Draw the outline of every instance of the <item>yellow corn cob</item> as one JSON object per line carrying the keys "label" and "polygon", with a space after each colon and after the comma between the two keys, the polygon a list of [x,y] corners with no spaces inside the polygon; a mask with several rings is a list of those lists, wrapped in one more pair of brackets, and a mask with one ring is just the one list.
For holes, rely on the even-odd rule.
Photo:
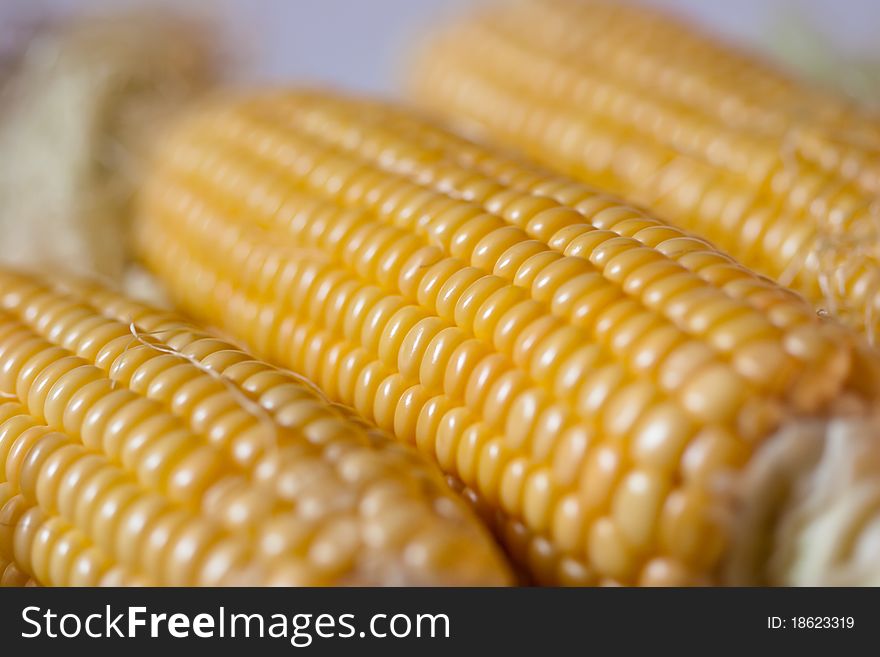
{"label": "yellow corn cob", "polygon": [[168,313],[156,312],[89,283],[48,282],[0,269],[0,548],[0,583],[21,586],[29,580],[49,585],[137,584],[164,585],[259,584],[501,584],[509,579],[506,567],[486,532],[447,488],[440,472],[424,458],[333,406],[301,378],[253,359],[250,355]]}
{"label": "yellow corn cob", "polygon": [[880,325],[880,233],[875,198],[880,189],[880,123],[837,98],[792,81],[761,62],[729,48],[649,9],[616,2],[579,2],[572,0],[528,0],[504,4],[439,35],[414,69],[413,94],[422,104],[515,146],[559,170],[650,207],[664,218],[707,237],[750,267],[800,291],[819,308],[830,311],[874,339]]}
{"label": "yellow corn cob", "polygon": [[[578,183],[554,176],[459,138],[390,105],[305,91],[271,94],[203,109],[173,131],[139,200],[137,241],[145,259],[187,311],[224,327],[260,353],[310,377],[330,398],[352,406],[366,418],[427,453],[498,515],[509,550],[542,583],[706,583],[720,581],[737,541],[724,482],[746,465],[771,434],[804,418],[824,419],[839,412],[866,413],[878,395],[878,359],[851,331],[820,319],[803,299],[742,267],[710,245]],[[842,532],[857,545],[860,526],[879,509],[869,509]]]}

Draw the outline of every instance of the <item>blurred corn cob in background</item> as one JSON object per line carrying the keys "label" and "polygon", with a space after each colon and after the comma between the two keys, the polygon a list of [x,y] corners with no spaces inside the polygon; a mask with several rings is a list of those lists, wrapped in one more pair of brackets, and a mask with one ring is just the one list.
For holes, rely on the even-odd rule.
{"label": "blurred corn cob in background", "polygon": [[239,349],[167,312],[155,311],[92,283],[45,281],[0,269],[0,560],[0,583],[13,586],[34,583],[46,585],[501,585],[511,580],[507,567],[489,535],[427,459],[329,402],[299,377],[256,360]]}
{"label": "blurred corn cob in background", "polygon": [[797,82],[771,66],[653,10],[629,3],[567,0],[519,0],[488,9],[438,34],[412,71],[412,94],[421,104],[481,134],[491,135],[566,173],[643,204],[667,220],[704,236],[749,266],[803,293],[819,309],[830,311],[874,340],[880,327],[880,210],[876,201],[880,186],[880,122],[844,99]]}
{"label": "blurred corn cob in background", "polygon": [[479,504],[495,510],[497,527],[510,552],[543,584],[868,583],[880,581],[880,445],[872,415],[880,384],[879,358],[849,328],[821,319],[803,299],[746,269],[704,242],[586,186],[460,138],[392,105],[304,90],[217,102],[180,123],[166,141],[139,201],[135,235],[142,254],[182,308],[233,333],[260,354],[312,378],[330,398],[352,406],[364,417],[432,456]]}
{"label": "blurred corn cob in background", "polygon": [[216,56],[201,29],[178,16],[142,12],[132,14],[80,16],[39,25],[18,49],[10,48],[0,104],[0,230],[3,241],[0,262],[9,265],[41,265],[121,279],[130,264],[128,245],[128,208],[147,146],[167,119],[191,98],[203,92],[215,76]]}

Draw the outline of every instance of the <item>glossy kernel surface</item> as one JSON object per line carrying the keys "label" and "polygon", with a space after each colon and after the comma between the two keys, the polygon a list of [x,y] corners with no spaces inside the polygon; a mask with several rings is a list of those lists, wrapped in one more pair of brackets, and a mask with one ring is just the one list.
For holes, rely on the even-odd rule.
{"label": "glossy kernel surface", "polygon": [[[570,584],[711,581],[723,559],[728,538],[718,482],[745,463],[758,445],[790,417],[825,414],[844,395],[868,404],[878,390],[876,358],[853,332],[816,316],[806,301],[737,264],[711,245],[600,192],[463,139],[400,107],[313,91],[293,91],[216,104],[184,121],[166,143],[140,203],[137,233],[142,255],[185,310],[232,333],[260,354],[312,379],[330,396],[434,459],[487,516],[510,553],[539,583]],[[379,543],[396,534],[397,525],[372,537]],[[694,535],[712,549],[694,550]]]}

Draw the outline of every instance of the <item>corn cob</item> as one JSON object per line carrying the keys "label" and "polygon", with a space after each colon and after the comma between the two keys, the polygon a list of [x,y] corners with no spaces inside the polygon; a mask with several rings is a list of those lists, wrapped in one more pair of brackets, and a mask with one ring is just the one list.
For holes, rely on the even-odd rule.
{"label": "corn cob", "polygon": [[510,579],[505,565],[488,534],[447,487],[440,472],[424,458],[331,404],[301,378],[251,358],[247,353],[169,314],[152,310],[92,284],[69,281],[48,282],[0,269],[0,463],[0,572],[3,584],[89,585],[344,584],[502,584]]}
{"label": "corn cob", "polygon": [[413,95],[424,105],[515,146],[559,170],[651,208],[657,215],[706,237],[750,267],[802,292],[819,309],[830,311],[874,340],[880,325],[880,235],[875,198],[880,189],[880,123],[832,95],[796,83],[754,58],[729,48],[649,9],[621,3],[562,0],[527,0],[496,7],[439,35],[413,70]]}
{"label": "corn cob", "polygon": [[[158,151],[157,163],[138,200],[137,242],[145,260],[188,312],[224,327],[259,353],[311,378],[331,397],[426,453],[498,516],[509,551],[542,584],[688,584],[727,581],[775,581],[764,569],[769,546],[742,538],[733,499],[737,474],[750,469],[774,433],[838,417],[867,415],[878,394],[878,357],[846,328],[818,317],[801,297],[747,270],[706,243],[590,188],[466,141],[392,105],[304,90],[217,103],[181,122]],[[877,508],[862,505],[860,515],[838,530],[850,542],[824,568],[846,561]],[[753,555],[744,580],[724,573],[745,551]],[[775,513],[780,485],[761,502]]]}

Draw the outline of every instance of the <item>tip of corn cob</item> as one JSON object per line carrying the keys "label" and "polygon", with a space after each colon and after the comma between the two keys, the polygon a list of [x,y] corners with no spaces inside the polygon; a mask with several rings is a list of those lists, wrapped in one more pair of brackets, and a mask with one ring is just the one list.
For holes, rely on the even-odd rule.
{"label": "tip of corn cob", "polygon": [[4,119],[0,127],[0,230],[5,244],[0,262],[13,266],[38,264],[54,271],[63,268],[82,273],[94,273],[119,279],[128,263],[127,234],[127,210],[151,136],[178,108],[210,83],[216,62],[203,29],[179,17],[153,12],[140,13],[81,17],[41,27],[9,72],[4,91]]}
{"label": "tip of corn cob", "polygon": [[875,586],[880,584],[880,458],[880,415],[865,417],[842,417],[827,421],[807,420],[789,425],[773,437],[758,451],[738,482],[737,495],[735,540],[728,559],[726,577],[729,583],[796,586]]}

